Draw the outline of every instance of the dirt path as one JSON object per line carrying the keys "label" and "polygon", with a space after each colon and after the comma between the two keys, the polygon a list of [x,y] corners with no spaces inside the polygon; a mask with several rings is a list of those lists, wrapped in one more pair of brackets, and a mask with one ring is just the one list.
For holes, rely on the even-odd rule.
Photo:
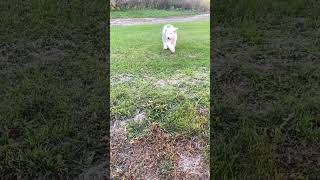
{"label": "dirt path", "polygon": [[113,26],[127,26],[132,25],[151,24],[172,23],[173,22],[187,22],[203,20],[209,20],[210,18],[210,14],[199,14],[201,15],[190,16],[176,17],[158,18],[138,18],[120,19],[111,19],[110,21],[110,25]]}

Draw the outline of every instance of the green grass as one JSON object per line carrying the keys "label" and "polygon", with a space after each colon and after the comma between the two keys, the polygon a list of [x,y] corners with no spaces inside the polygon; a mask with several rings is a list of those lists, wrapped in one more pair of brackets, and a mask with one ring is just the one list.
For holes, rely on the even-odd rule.
{"label": "green grass", "polygon": [[114,10],[110,12],[110,16],[112,19],[119,18],[152,18],[163,17],[182,16],[188,16],[197,14],[197,12],[192,10],[169,10],[151,9],[144,9],[142,10],[117,10],[119,11]]}
{"label": "green grass", "polygon": [[105,79],[105,66],[102,60],[102,52],[105,47],[106,31],[105,23],[108,15],[103,1],[95,1],[86,2],[79,0],[69,2],[49,0],[45,2],[28,0],[24,1],[1,1],[0,22],[0,30],[1,34],[0,41],[0,125],[0,169],[1,179],[33,179],[37,177],[41,179],[71,179],[76,177],[87,168],[94,167],[100,160],[105,161],[106,144],[101,141],[103,137],[107,135],[107,127],[105,113],[107,109],[104,104],[106,97],[106,89],[108,85]]}
{"label": "green grass", "polygon": [[171,159],[164,159],[162,160],[161,161],[159,167],[159,169],[157,173],[159,177],[165,178],[169,176],[173,169],[174,163]]}
{"label": "green grass", "polygon": [[319,159],[315,158],[320,155],[319,148],[320,143],[319,132],[320,106],[319,102],[320,94],[320,80],[319,48],[319,21],[315,7],[320,7],[320,3],[312,0],[304,1],[259,1],[241,0],[243,1],[216,2],[213,11],[218,28],[214,28],[215,35],[212,40],[212,48],[214,59],[213,71],[215,80],[210,82],[215,85],[211,112],[211,176],[215,179],[283,179],[293,178],[314,179],[320,176],[319,167],[314,162],[319,163]]}
{"label": "green grass", "polygon": [[[180,133],[188,135],[196,133],[201,135],[205,130],[208,134],[208,113],[204,115],[198,112],[204,109],[208,110],[209,106],[209,21],[185,23],[174,23],[173,25],[178,27],[178,39],[176,53],[174,54],[167,50],[162,50],[161,33],[162,24],[156,25],[146,25],[122,27],[111,27],[111,116],[112,120],[126,119],[133,118],[137,113],[142,112],[146,113],[146,118],[144,123],[131,124],[129,130],[132,137],[136,137],[142,134],[145,129],[153,122],[159,123],[163,128],[172,133]],[[162,81],[166,83],[162,86],[156,83]]]}

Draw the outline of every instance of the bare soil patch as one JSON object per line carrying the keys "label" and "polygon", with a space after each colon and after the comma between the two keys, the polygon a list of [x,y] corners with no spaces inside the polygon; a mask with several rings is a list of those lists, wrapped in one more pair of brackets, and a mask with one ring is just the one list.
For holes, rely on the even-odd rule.
{"label": "bare soil patch", "polygon": [[0,58],[1,64],[11,64],[28,65],[32,65],[35,63],[39,63],[42,65],[48,64],[54,62],[59,61],[65,57],[66,53],[62,50],[64,45],[63,42],[54,41],[52,40],[49,42],[51,46],[49,47],[44,45],[43,42],[39,41],[32,43],[26,40],[21,40],[14,43],[8,44],[0,45]]}
{"label": "bare soil patch", "polygon": [[[165,132],[157,125],[152,125],[150,128],[148,133],[142,138],[127,142],[125,138],[119,138],[127,135],[126,132],[123,128],[121,133],[119,133],[120,130],[111,132],[111,141],[114,141],[111,145],[111,174],[113,179],[118,179],[122,178],[129,179],[205,179],[209,179],[209,169],[202,155],[203,151],[202,146],[195,140],[191,141],[179,135],[174,137]],[[120,134],[123,136],[118,136]]]}

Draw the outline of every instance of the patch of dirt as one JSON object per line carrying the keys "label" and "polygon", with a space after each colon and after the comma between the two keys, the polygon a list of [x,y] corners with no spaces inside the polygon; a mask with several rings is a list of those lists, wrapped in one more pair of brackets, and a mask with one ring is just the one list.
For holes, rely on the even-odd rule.
{"label": "patch of dirt", "polygon": [[58,46],[62,45],[50,46],[50,48],[46,47],[47,48],[40,47],[39,43],[31,43],[27,41],[22,41],[22,40],[17,42],[9,44],[1,45],[0,50],[0,63],[26,65],[36,63],[46,64],[52,62],[63,59],[65,55],[65,52]]}
{"label": "patch of dirt", "polygon": [[277,162],[281,170],[283,176],[289,178],[295,178],[301,176],[302,178],[304,174],[309,174],[311,178],[313,176],[312,175],[308,173],[311,172],[313,168],[314,169],[318,169],[318,173],[320,173],[320,144],[315,145],[313,144],[304,143],[297,141],[290,140],[290,141],[287,140],[286,142],[282,144],[280,148],[278,148],[277,155]]}
{"label": "patch of dirt", "polygon": [[209,116],[210,112],[209,113],[209,108],[199,108],[198,111],[199,115],[202,116]]}
{"label": "patch of dirt", "polygon": [[168,80],[168,83],[172,85],[176,85],[179,84],[179,80],[173,79],[172,80]]}
{"label": "patch of dirt", "polygon": [[132,25],[151,24],[160,24],[164,23],[183,22],[188,22],[204,20],[209,20],[210,16],[210,14],[199,14],[201,15],[189,16],[176,17],[158,18],[137,18],[119,19],[111,19],[110,21],[110,25],[113,26],[127,26]]}
{"label": "patch of dirt", "polygon": [[130,122],[141,122],[146,118],[146,114],[144,112],[140,112],[142,113],[139,113],[132,118],[123,120],[115,120],[111,121],[110,126],[110,140],[111,144],[110,151],[111,149],[111,154],[117,153],[122,154],[122,153],[125,155],[127,151],[125,150],[128,148],[127,145],[127,135],[128,135],[126,127]]}
{"label": "patch of dirt", "polygon": [[[172,137],[161,129],[158,125],[154,124],[150,128],[148,133],[143,137],[130,142],[121,142],[125,145],[121,147],[111,139],[111,171],[112,179],[151,179],[202,179],[204,180],[209,179],[209,169],[207,164],[206,166],[204,159],[200,154],[203,154],[201,146],[196,140],[189,140],[181,136]],[[160,166],[164,164],[166,166]]]}
{"label": "patch of dirt", "polygon": [[82,173],[79,175],[77,179],[82,180],[90,180],[94,179],[99,180],[104,180],[108,178],[107,175],[107,170],[106,172],[107,166],[107,162],[102,162],[98,164],[97,165],[86,170]]}
{"label": "patch of dirt", "polygon": [[136,122],[140,122],[143,121],[146,117],[146,113],[143,112],[138,114],[132,119]]}
{"label": "patch of dirt", "polygon": [[187,85],[193,86],[194,85],[207,84],[205,83],[209,84],[209,73],[207,70],[208,73],[205,73],[206,70],[203,71],[205,72],[196,72],[194,75],[190,76],[189,76],[185,74],[177,74],[172,78],[164,80],[165,79],[156,80],[156,82],[154,84],[155,86],[160,87],[165,87],[169,85],[171,86],[178,87],[182,88],[180,87]]}
{"label": "patch of dirt", "polygon": [[183,171],[184,172],[192,174],[196,174],[199,170],[197,169],[202,167],[200,167],[201,158],[201,155],[197,156],[181,155],[179,161],[179,166]]}
{"label": "patch of dirt", "polygon": [[131,74],[119,74],[119,75],[111,77],[110,79],[111,85],[117,84],[124,83],[132,81],[133,77],[133,75]]}
{"label": "patch of dirt", "polygon": [[157,86],[162,87],[166,86],[167,82],[164,80],[159,80],[155,82],[156,87]]}
{"label": "patch of dirt", "polygon": [[116,130],[121,128],[125,128],[128,123],[131,122],[142,122],[146,117],[146,113],[144,112],[143,112],[136,114],[135,117],[123,120],[115,120],[111,121],[110,125],[111,129],[111,131]]}

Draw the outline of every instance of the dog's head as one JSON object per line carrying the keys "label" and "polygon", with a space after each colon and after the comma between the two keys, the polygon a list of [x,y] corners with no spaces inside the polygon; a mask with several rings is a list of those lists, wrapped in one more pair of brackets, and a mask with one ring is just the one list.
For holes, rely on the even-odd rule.
{"label": "dog's head", "polygon": [[178,29],[179,28],[171,27],[167,29],[166,32],[166,39],[169,40],[173,39],[173,37],[174,37],[176,32]]}

